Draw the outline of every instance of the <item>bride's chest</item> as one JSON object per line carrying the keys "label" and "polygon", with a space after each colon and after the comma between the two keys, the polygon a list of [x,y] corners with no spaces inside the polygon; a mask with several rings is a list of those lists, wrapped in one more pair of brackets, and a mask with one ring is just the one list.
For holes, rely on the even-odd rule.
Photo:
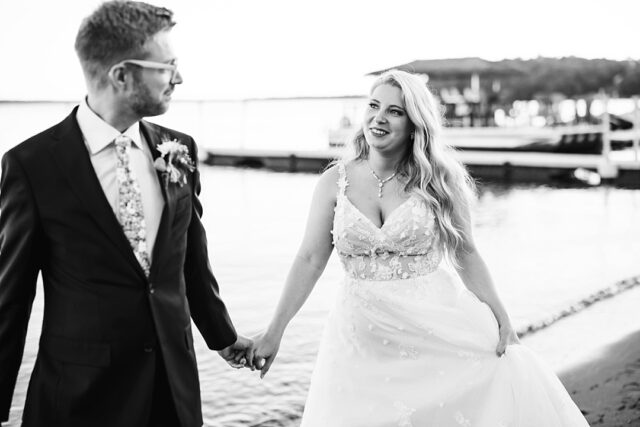
{"label": "bride's chest", "polygon": [[432,210],[428,209],[424,202],[416,196],[412,196],[391,212],[380,227],[376,224],[353,204],[347,197],[343,196],[338,199],[335,210],[333,229],[334,244],[340,252],[368,252],[425,253],[433,243],[435,236],[435,220]]}

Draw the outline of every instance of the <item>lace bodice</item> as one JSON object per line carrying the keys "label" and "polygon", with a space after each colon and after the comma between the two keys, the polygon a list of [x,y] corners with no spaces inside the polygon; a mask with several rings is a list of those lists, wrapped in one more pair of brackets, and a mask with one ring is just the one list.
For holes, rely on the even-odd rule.
{"label": "lace bodice", "polygon": [[404,279],[428,274],[435,270],[442,260],[442,256],[433,213],[418,196],[413,195],[392,212],[381,227],[377,227],[373,222],[354,206],[346,195],[348,183],[345,165],[339,162],[338,166],[339,174],[337,200],[332,233],[334,245],[347,274],[355,279],[381,280]]}

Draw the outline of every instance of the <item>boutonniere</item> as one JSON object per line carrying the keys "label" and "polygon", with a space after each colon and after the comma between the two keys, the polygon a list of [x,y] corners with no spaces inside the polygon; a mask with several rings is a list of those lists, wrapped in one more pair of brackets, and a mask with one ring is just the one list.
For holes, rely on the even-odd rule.
{"label": "boutonniere", "polygon": [[171,140],[167,140],[159,144],[156,148],[160,152],[160,156],[155,160],[154,165],[155,169],[161,172],[166,182],[177,183],[181,187],[187,183],[187,173],[192,173],[195,169],[194,163],[190,157],[187,146],[181,143],[176,139]]}

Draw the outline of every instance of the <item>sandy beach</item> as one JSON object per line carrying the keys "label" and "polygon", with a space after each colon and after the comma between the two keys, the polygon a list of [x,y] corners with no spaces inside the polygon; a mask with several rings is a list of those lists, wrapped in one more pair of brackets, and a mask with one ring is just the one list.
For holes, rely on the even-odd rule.
{"label": "sandy beach", "polygon": [[636,287],[593,305],[581,312],[561,320],[547,328],[523,339],[523,343],[537,352],[559,373],[560,378],[591,426],[616,427],[631,426],[640,427],[640,325],[638,311],[640,304],[640,287]]}
{"label": "sandy beach", "polygon": [[599,355],[597,360],[587,362],[562,374],[561,379],[585,415],[591,426],[640,426],[640,330],[625,337],[621,340],[609,346]]}

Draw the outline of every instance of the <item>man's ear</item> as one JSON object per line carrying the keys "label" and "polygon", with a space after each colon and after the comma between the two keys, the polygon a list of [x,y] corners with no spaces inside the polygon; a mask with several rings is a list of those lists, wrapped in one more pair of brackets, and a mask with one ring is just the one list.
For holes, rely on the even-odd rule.
{"label": "man's ear", "polygon": [[126,86],[127,74],[124,65],[119,65],[121,66],[116,66],[111,68],[108,74],[108,78],[111,84],[115,87],[119,88],[123,88]]}

